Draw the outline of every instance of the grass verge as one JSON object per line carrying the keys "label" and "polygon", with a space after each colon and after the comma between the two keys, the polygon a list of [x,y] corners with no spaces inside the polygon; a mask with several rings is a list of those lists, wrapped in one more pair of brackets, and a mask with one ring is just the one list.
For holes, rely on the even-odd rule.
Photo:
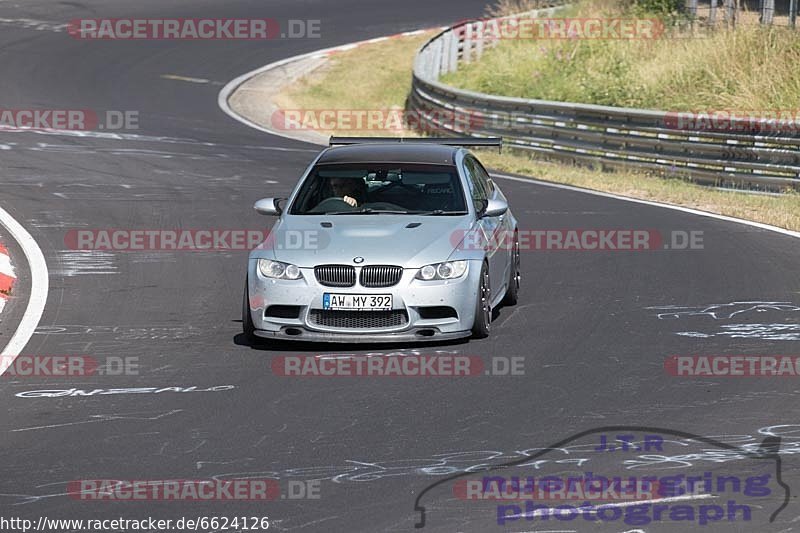
{"label": "grass verge", "polygon": [[[790,193],[778,196],[750,194],[717,190],[697,185],[678,179],[666,179],[644,173],[632,172],[620,172],[608,173],[584,168],[546,162],[515,153],[499,153],[487,151],[480,156],[486,164],[496,170],[528,175],[541,180],[567,184],[642,199],[657,201],[755,221],[800,231],[800,194]],[[276,100],[279,106],[285,109],[360,109],[377,110],[402,109],[410,87],[411,67],[415,53],[429,36],[416,36],[412,38],[398,38],[361,46],[335,55],[326,66],[282,92]],[[380,130],[346,131],[321,130],[323,134],[356,135],[414,135],[408,132]]]}
{"label": "grass verge", "polygon": [[[784,27],[741,24],[735,29],[720,27],[713,31],[706,30],[688,31],[670,25],[667,20],[665,32],[652,32],[652,38],[615,39],[603,38],[549,38],[499,39],[497,46],[487,50],[480,60],[461,66],[457,72],[443,76],[442,81],[451,85],[479,92],[516,97],[627,107],[670,110],[736,110],[754,112],[786,112],[794,116],[800,104],[800,33]],[[600,19],[631,18],[654,20],[657,15],[642,12],[620,0],[586,0],[556,16],[568,18]]]}

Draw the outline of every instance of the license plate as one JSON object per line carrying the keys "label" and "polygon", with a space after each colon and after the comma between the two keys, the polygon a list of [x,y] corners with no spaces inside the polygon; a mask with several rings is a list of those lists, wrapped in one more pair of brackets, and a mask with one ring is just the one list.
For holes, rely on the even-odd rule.
{"label": "license plate", "polygon": [[341,294],[324,293],[323,298],[323,309],[328,310],[392,310],[392,295]]}

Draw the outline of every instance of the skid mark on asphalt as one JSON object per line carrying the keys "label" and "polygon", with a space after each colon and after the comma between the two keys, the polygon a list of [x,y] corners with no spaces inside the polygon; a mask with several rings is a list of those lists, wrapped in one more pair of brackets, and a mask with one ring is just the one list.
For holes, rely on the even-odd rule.
{"label": "skid mark on asphalt", "polygon": [[107,414],[91,415],[88,419],[84,420],[48,425],[28,427],[10,430],[10,432],[21,432],[45,429],[53,429],[62,427],[102,422],[106,422],[120,420],[139,420],[150,421],[157,420],[182,412],[182,409],[176,409],[150,416],[146,413],[112,414]]}
{"label": "skid mark on asphalt", "polygon": [[[280,470],[266,469],[243,469],[210,475],[215,480],[268,477],[278,479],[329,480],[336,483],[376,481],[387,478],[410,476],[431,476],[436,477],[483,470],[491,466],[501,466],[506,463],[530,457],[543,449],[535,447],[507,452],[495,450],[454,451],[432,455],[426,458],[397,458],[373,461],[357,460],[343,460],[344,464],[307,466]],[[800,424],[783,424],[762,427],[753,435],[709,435],[708,438],[739,447],[739,451],[703,447],[697,448],[697,443],[684,439],[671,439],[665,442],[691,448],[677,455],[655,454],[626,455],[622,465],[625,470],[643,470],[689,468],[702,464],[718,464],[748,459],[751,453],[758,450],[764,436],[778,436],[783,439],[779,454],[784,455],[800,454]],[[582,468],[596,459],[602,461],[606,453],[594,451],[595,443],[564,446],[560,448],[550,448],[555,458],[533,460],[515,467],[530,467],[538,471],[545,465],[571,465]],[[196,462],[196,469],[219,470],[213,466],[241,463],[245,466],[253,461],[248,457],[228,461],[214,460]]]}
{"label": "skid mark on asphalt", "polygon": [[162,340],[185,339],[201,333],[201,329],[190,326],[117,325],[111,326],[95,325],[91,326],[85,325],[41,325],[34,330],[34,334],[49,335],[74,335],[97,334],[114,334],[115,340]]}
{"label": "skid mark on asphalt", "polygon": [[52,269],[52,274],[58,276],[70,277],[82,275],[107,275],[119,273],[115,254],[101,251],[82,251],[62,250],[58,252],[58,266]]}
{"label": "skid mark on asphalt", "polygon": [[0,26],[6,26],[17,27],[39,31],[46,31],[60,33],[66,31],[68,25],[63,23],[24,18],[0,18]]}
{"label": "skid mark on asphalt", "polygon": [[[127,133],[117,133],[88,130],[65,130],[20,128],[0,125],[0,134],[26,134],[52,136],[59,136],[98,139],[113,141],[128,141],[175,144],[205,147],[222,147],[228,149],[309,153],[317,154],[319,150],[313,149],[277,147],[273,146],[237,145],[214,143],[195,139]],[[18,143],[9,143],[5,149],[13,149]]]}
{"label": "skid mark on asphalt", "polygon": [[58,218],[60,219],[53,221],[47,221],[36,219],[30,219],[30,225],[37,228],[61,228],[75,226],[88,226],[88,223],[84,222],[70,222],[65,219]]}
{"label": "skid mark on asphalt", "polygon": [[235,158],[228,155],[220,153],[203,155],[159,150],[132,148],[96,148],[87,146],[67,145],[61,145],[45,143],[39,143],[34,147],[27,148],[31,151],[76,154],[83,156],[90,155],[116,155],[121,156],[130,155],[152,157],[163,159],[173,159],[182,158],[192,160],[211,160],[220,159],[228,161],[243,161],[247,162],[253,160],[246,158]]}
{"label": "skid mark on asphalt", "polygon": [[163,251],[149,253],[147,252],[140,252],[131,258],[131,263],[135,264],[140,263],[156,263],[160,264],[171,263],[178,263],[178,256],[174,253]]}
{"label": "skid mark on asphalt", "polygon": [[[696,323],[708,324],[708,320],[711,319],[714,330],[706,331],[677,331],[676,335],[693,338],[711,338],[715,337],[745,339],[756,339],[774,341],[800,341],[800,324],[796,322],[800,315],[800,305],[787,301],[735,301],[727,303],[696,306],[652,306],[644,309],[658,311],[657,316],[659,320],[684,322],[690,320]],[[744,320],[752,316],[763,318],[764,312],[771,318],[784,316],[788,323],[774,322],[719,324],[719,321],[730,320]]]}
{"label": "skid mark on asphalt", "polygon": [[730,324],[720,326],[720,331],[708,333],[696,331],[691,331],[677,332],[676,335],[695,338],[710,338],[715,337],[749,339],[757,339],[775,341],[800,341],[800,324]]}

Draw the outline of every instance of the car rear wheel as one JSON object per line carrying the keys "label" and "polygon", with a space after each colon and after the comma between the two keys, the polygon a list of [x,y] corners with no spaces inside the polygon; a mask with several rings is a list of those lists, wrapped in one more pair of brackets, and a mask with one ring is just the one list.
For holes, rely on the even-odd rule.
{"label": "car rear wheel", "polygon": [[254,342],[258,339],[255,334],[255,328],[250,311],[248,292],[248,278],[246,277],[244,289],[242,309],[242,319],[243,331],[246,341],[250,342]]}
{"label": "car rear wheel", "polygon": [[475,317],[472,329],[473,338],[485,338],[489,336],[490,332],[492,310],[491,309],[491,298],[489,273],[487,264],[483,263],[481,271],[478,291],[476,301]]}
{"label": "car rear wheel", "polygon": [[517,304],[521,280],[520,263],[520,247],[518,235],[515,231],[511,261],[511,265],[508,288],[502,304],[512,306]]}

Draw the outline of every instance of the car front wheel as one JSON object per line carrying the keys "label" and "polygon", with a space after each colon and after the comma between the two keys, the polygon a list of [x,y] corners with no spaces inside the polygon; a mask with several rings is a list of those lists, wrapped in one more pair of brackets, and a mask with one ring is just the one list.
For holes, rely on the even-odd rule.
{"label": "car front wheel", "polygon": [[485,338],[489,336],[490,332],[492,310],[491,309],[491,298],[489,272],[487,264],[483,263],[480,275],[480,279],[476,302],[475,317],[472,332],[474,338]]}

